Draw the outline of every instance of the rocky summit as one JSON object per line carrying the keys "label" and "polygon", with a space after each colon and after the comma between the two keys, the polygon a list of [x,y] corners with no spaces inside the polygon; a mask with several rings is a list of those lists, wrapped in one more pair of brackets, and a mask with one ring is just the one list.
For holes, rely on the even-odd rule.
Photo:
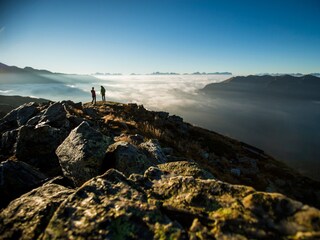
{"label": "rocky summit", "polygon": [[63,102],[27,103],[11,111],[0,120],[0,239],[320,239],[320,183],[304,176],[268,155],[261,150],[247,144],[195,126],[184,122],[182,118],[163,112],[148,111],[142,105],[107,102],[99,102],[95,105],[61,101]]}

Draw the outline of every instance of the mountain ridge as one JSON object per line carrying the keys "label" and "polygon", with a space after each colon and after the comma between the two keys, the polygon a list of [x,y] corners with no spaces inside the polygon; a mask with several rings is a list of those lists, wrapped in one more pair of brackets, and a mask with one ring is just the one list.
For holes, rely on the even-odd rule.
{"label": "mountain ridge", "polygon": [[[95,105],[64,101],[45,103],[28,103],[12,111],[0,120],[1,144],[1,160],[0,169],[1,179],[0,190],[2,195],[1,204],[3,208],[0,212],[0,238],[44,239],[97,238],[150,238],[195,239],[195,235],[205,238],[303,238],[307,237],[311,239],[320,235],[319,228],[320,211],[314,207],[319,207],[320,186],[318,182],[305,177],[269,156],[261,150],[211,131],[196,127],[184,122],[182,118],[165,112],[148,111],[142,105],[107,102],[99,102]],[[36,199],[40,204],[33,206]]]}
{"label": "mountain ridge", "polygon": [[200,91],[207,93],[213,92],[212,93],[221,91],[228,92],[252,94],[264,94],[272,96],[285,97],[302,98],[313,99],[315,100],[320,99],[320,78],[312,75],[305,75],[298,77],[292,76],[287,74],[285,75],[277,76],[265,75],[261,76],[257,75],[239,76],[233,77],[221,82],[208,84],[202,89]]}

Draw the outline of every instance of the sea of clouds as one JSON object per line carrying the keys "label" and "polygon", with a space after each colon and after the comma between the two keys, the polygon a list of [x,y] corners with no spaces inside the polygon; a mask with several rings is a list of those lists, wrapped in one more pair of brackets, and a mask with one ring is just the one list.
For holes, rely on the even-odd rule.
{"label": "sea of clouds", "polygon": [[110,75],[96,76],[64,75],[49,75],[45,77],[56,81],[55,83],[27,84],[15,84],[5,83],[0,85],[0,95],[14,95],[29,96],[49,99],[54,101],[69,100],[76,102],[91,102],[91,96],[90,90],[93,86],[97,92],[97,100],[101,100],[100,85],[104,86],[106,90],[106,100],[125,103],[132,102],[144,105],[148,110],[164,111],[181,116],[188,122],[220,133],[263,149],[268,153],[306,174],[320,180],[320,141],[320,131],[318,131],[318,124],[320,120],[320,110],[318,102],[306,101],[299,101],[267,99],[254,99],[245,97],[237,98],[214,95],[207,95],[199,90],[209,83],[217,83],[232,77],[228,75]]}

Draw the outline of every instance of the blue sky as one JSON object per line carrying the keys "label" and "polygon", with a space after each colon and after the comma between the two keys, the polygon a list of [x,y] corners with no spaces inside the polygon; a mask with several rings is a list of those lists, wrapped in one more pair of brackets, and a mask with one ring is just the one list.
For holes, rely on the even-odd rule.
{"label": "blue sky", "polygon": [[244,1],[160,0],[137,1],[129,0],[99,1],[79,0],[75,1],[59,0],[0,0],[0,62],[21,67],[28,66],[60,72],[73,73],[92,73],[97,72],[146,73],[157,71],[189,72],[200,71],[212,72],[217,71],[230,71],[235,74],[276,73],[303,72],[301,73],[320,72],[320,0],[292,0]]}

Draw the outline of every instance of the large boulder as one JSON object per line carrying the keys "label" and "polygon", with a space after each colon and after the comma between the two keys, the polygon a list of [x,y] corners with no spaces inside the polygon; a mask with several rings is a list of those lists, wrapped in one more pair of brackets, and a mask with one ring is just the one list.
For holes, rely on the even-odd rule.
{"label": "large boulder", "polygon": [[60,206],[53,216],[47,227],[43,235],[43,239],[154,239],[174,239],[183,238],[184,232],[178,224],[172,221],[158,209],[155,203],[149,202],[145,193],[140,191],[138,186],[128,179],[118,171],[111,169],[101,176],[94,178],[87,182],[82,186],[64,202]]}
{"label": "large boulder", "polygon": [[0,208],[5,206],[12,200],[29,191],[34,188],[39,186],[47,177],[43,174],[35,169],[31,166],[24,162],[8,160],[0,163],[0,196],[1,194],[0,203]]}
{"label": "large boulder", "polygon": [[50,220],[53,214],[59,206],[65,199],[69,195],[74,191],[60,185],[54,184],[46,184],[30,192],[25,194],[11,202],[0,214],[0,239],[38,239]]}
{"label": "large boulder", "polygon": [[102,169],[104,165],[104,161],[106,149],[111,143],[111,138],[104,135],[98,131],[89,126],[88,122],[82,122],[78,127],[71,131],[69,135],[56,150],[57,155],[64,175],[72,180],[76,186],[80,186],[86,181],[102,173]]}
{"label": "large boulder", "polygon": [[141,151],[134,145],[123,141],[119,141],[109,146],[106,156],[106,160],[109,164],[109,167],[113,167],[121,172],[125,175],[128,176],[133,173],[142,174],[151,166],[156,166],[153,160],[149,158]]}
{"label": "large boulder", "polygon": [[320,236],[320,211],[316,209],[293,200],[281,194],[257,192],[251,187],[236,185],[232,185],[221,181],[196,179],[192,177],[174,176],[172,177],[154,178],[152,187],[148,191],[149,195],[162,202],[162,212],[166,214],[172,220],[178,221],[188,232],[190,239],[206,239],[210,238],[215,239],[316,239]]}
{"label": "large boulder", "polygon": [[49,106],[44,112],[40,119],[40,122],[47,124],[53,127],[59,128],[65,126],[66,124],[66,117],[67,113],[62,103],[58,102],[56,102]]}
{"label": "large boulder", "polygon": [[25,104],[18,108],[19,109],[17,112],[17,122],[18,126],[21,126],[25,124],[28,120],[39,112],[39,111],[37,108],[38,104],[33,102],[30,103],[26,104]]}
{"label": "large boulder", "polygon": [[13,130],[4,132],[1,136],[0,146],[1,154],[1,155],[8,156],[13,154],[14,150],[14,145],[15,145],[19,130],[20,129],[15,129]]}
{"label": "large boulder", "polygon": [[148,141],[140,144],[139,147],[147,152],[155,160],[157,164],[159,164],[167,162],[167,158],[163,152],[159,143],[156,139],[152,139]]}
{"label": "large boulder", "polygon": [[56,148],[59,146],[66,136],[66,132],[57,128],[52,127],[48,125],[37,125],[36,127],[30,126],[22,126],[19,130],[17,140],[15,147],[15,154],[18,160],[20,160],[29,163],[29,164],[38,168],[43,172],[51,176],[59,175],[61,172],[61,170],[58,159],[55,153]]}
{"label": "large boulder", "polygon": [[0,124],[0,132],[3,132],[7,130],[11,130],[15,128],[23,125],[32,117],[36,115],[39,111],[37,108],[38,104],[33,102],[29,102],[31,103],[24,104],[15,109],[8,113],[5,117],[1,119]]}

